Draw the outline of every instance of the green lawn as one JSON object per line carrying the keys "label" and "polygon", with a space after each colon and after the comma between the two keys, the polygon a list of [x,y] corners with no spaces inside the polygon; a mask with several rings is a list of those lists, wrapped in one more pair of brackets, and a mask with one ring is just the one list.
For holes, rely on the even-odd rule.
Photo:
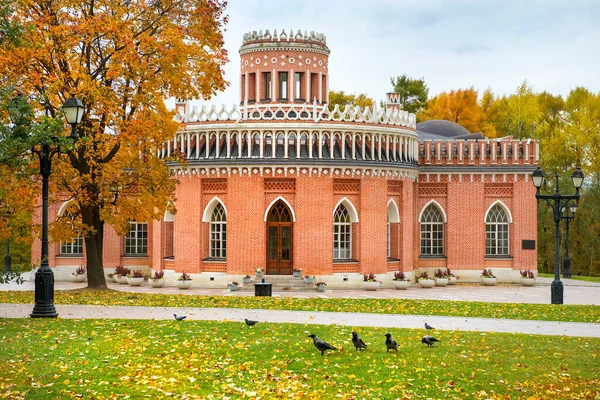
{"label": "green lawn", "polygon": [[[356,353],[350,341],[352,327],[261,323],[253,327],[235,322],[124,320],[66,320],[0,319],[0,335],[3,345],[0,358],[0,398],[57,399],[78,397],[87,399],[120,398],[239,398],[272,399],[279,398],[330,399],[453,398],[533,398],[593,398],[600,395],[600,339],[448,331],[434,333],[442,342],[430,348],[419,343],[424,330],[361,328],[359,333],[370,348]],[[341,350],[321,356],[313,346],[309,333],[314,333]],[[383,335],[389,331],[401,346],[399,353],[386,353]]]}
{"label": "green lawn", "polygon": [[[600,277],[588,276],[571,276],[573,277],[569,279],[592,282],[600,282]],[[537,274],[541,277],[550,278],[554,278],[554,274],[544,273]]]}
{"label": "green lawn", "polygon": [[[108,305],[187,307],[210,308],[214,307],[231,308],[265,309],[379,313],[390,314],[433,315],[539,320],[583,322],[600,322],[600,306],[535,304],[493,303],[454,301],[395,299],[369,299],[343,298],[337,299],[239,296],[203,296],[129,293],[110,290],[98,291],[83,289],[70,291],[55,291],[55,304],[83,304]],[[33,303],[34,297],[32,292],[5,292],[0,292],[0,303]]]}

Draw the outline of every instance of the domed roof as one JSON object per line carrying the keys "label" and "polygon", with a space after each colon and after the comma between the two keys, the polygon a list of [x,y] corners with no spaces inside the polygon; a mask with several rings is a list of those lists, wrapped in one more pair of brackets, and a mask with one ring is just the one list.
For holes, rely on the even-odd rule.
{"label": "domed roof", "polygon": [[[416,125],[417,130],[420,136],[428,136],[433,135],[446,138],[454,138],[460,136],[470,136],[471,134],[468,130],[456,123],[450,121],[444,120],[430,120],[421,122]],[[421,133],[431,134],[429,135],[422,135]]]}

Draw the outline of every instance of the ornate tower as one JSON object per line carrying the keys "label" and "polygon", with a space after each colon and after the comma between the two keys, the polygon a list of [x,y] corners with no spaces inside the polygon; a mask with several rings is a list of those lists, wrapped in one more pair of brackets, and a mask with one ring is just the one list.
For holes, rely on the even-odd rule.
{"label": "ornate tower", "polygon": [[328,94],[328,57],[330,52],[326,44],[326,39],[324,35],[313,31],[302,34],[299,29],[295,35],[291,29],[289,34],[282,30],[279,35],[276,29],[272,35],[268,29],[263,35],[262,29],[259,33],[255,31],[245,34],[243,38],[243,43],[239,51],[241,56],[240,77],[240,103],[251,105],[257,103],[311,103],[315,101],[319,104],[327,103]]}

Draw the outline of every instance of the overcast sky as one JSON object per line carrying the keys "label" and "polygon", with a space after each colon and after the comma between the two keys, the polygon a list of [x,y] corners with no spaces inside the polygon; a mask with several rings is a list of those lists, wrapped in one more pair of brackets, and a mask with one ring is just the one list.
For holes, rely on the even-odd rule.
{"label": "overcast sky", "polygon": [[350,93],[365,93],[379,101],[391,90],[390,77],[405,73],[414,78],[423,77],[430,88],[430,97],[444,91],[473,86],[481,92],[489,87],[497,94],[510,94],[526,79],[536,91],[547,91],[565,96],[576,86],[583,86],[600,93],[600,0],[541,1],[451,0],[445,1],[423,0],[301,0],[230,0],[227,9],[229,20],[224,37],[230,60],[224,71],[231,86],[207,102],[231,105],[239,100],[239,49],[244,32],[264,30],[313,30],[325,34],[330,51],[330,90],[343,90]]}

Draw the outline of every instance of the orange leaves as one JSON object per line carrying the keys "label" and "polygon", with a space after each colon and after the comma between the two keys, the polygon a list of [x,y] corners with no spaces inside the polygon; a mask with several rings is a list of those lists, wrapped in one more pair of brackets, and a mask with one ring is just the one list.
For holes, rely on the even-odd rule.
{"label": "orange leaves", "polygon": [[[158,159],[158,150],[164,141],[172,138],[178,127],[164,104],[165,98],[174,97],[185,100],[199,97],[208,98],[226,86],[221,68],[228,59],[223,46],[222,29],[225,23],[224,2],[211,0],[154,1],[136,0],[125,2],[115,0],[16,1],[9,23],[28,27],[22,34],[20,45],[11,47],[0,42],[0,74],[4,79],[3,84],[16,86],[29,98],[42,99],[58,117],[60,105],[71,95],[77,96],[86,107],[86,113],[77,128],[80,139],[72,150],[54,163],[52,181],[63,198],[72,198],[79,208],[76,222],[87,237],[101,233],[104,222],[112,224],[120,232],[128,219],[147,220],[158,219],[173,196],[175,183],[170,174],[165,160]],[[89,274],[101,274],[100,260],[91,256],[91,250],[87,257]],[[56,236],[69,236],[65,226],[56,228]],[[33,107],[42,110],[40,101]]]}
{"label": "orange leaves", "polygon": [[418,116],[419,120],[423,121],[435,119],[441,119],[454,122],[462,126],[472,133],[481,132],[486,136],[495,136],[495,130],[491,126],[487,124],[487,118],[483,109],[477,101],[477,91],[473,87],[466,89],[460,89],[442,93],[428,101],[427,107],[420,112]]}

